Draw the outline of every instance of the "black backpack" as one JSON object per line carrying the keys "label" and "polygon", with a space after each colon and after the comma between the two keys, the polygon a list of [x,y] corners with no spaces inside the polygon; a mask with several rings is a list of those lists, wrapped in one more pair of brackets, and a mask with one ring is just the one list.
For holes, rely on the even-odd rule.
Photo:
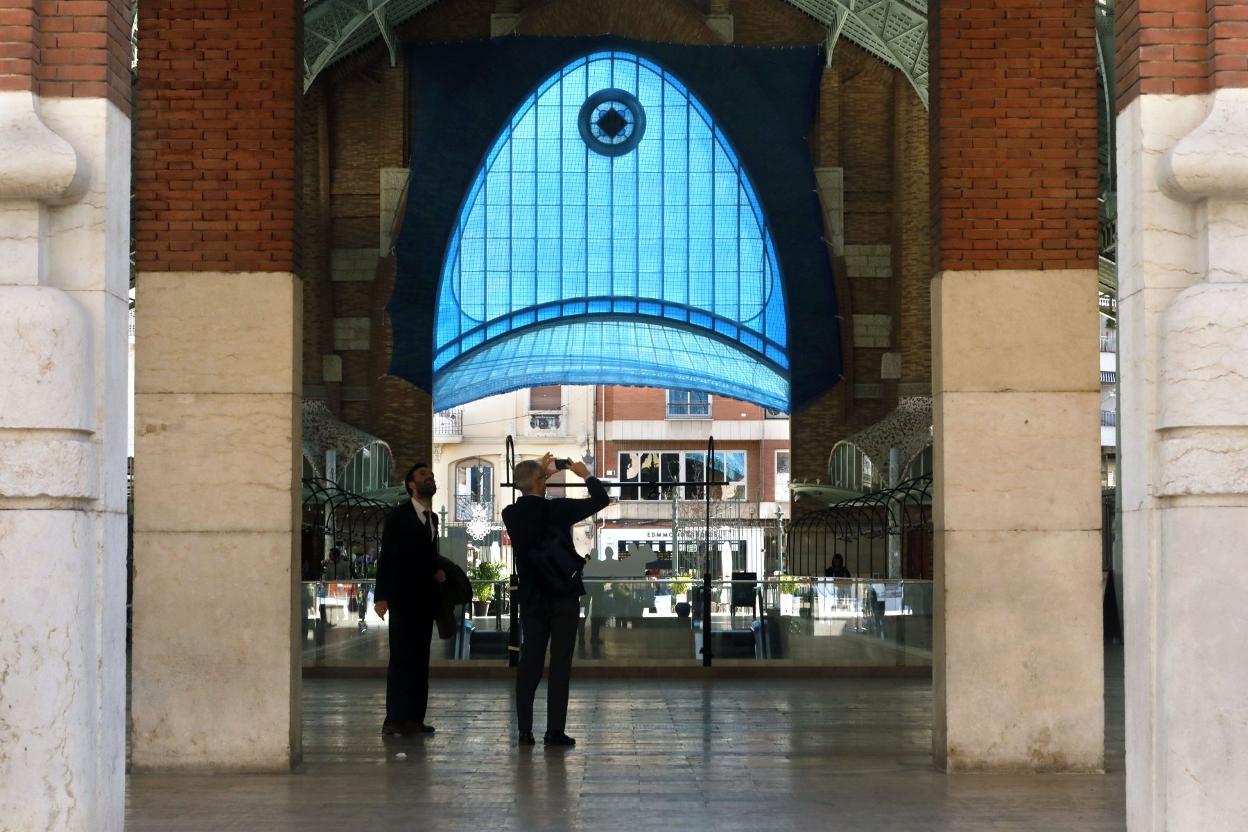
{"label": "black backpack", "polygon": [[537,585],[543,594],[551,598],[559,598],[577,595],[580,588],[580,580],[586,561],[575,552],[559,529],[550,525],[548,507],[543,499],[543,533],[536,546],[530,549],[529,558]]}

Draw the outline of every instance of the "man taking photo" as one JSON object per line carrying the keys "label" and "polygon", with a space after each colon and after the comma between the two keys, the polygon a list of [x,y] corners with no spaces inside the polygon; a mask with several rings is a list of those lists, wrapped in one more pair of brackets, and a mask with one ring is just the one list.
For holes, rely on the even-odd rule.
{"label": "man taking photo", "polygon": [[524,460],[517,464],[513,472],[514,486],[524,495],[501,513],[514,548],[519,585],[516,597],[520,605],[523,639],[516,689],[519,741],[523,745],[535,745],[533,730],[533,704],[549,645],[551,658],[548,691],[548,711],[544,745],[572,747],[576,741],[565,732],[572,659],[580,613],[580,597],[585,591],[578,568],[558,581],[551,580],[549,565],[537,561],[552,556],[552,548],[576,557],[572,537],[572,526],[606,507],[610,501],[604,485],[579,461],[565,466],[587,482],[589,497],[581,499],[545,499],[547,479],[558,470],[551,453],[538,460]]}

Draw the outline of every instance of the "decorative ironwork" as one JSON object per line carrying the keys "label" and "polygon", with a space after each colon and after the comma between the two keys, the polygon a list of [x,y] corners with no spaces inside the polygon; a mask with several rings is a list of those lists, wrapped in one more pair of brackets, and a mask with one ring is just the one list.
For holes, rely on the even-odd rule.
{"label": "decorative ironwork", "polygon": [[929,474],[900,483],[897,487],[873,492],[836,503],[821,510],[791,521],[786,549],[790,574],[805,576],[824,576],[832,565],[832,558],[839,553],[852,576],[858,578],[883,577],[888,573],[889,545],[890,537],[900,560],[900,574],[888,576],[906,579],[930,579],[932,575],[932,476]]}
{"label": "decorative ironwork", "polygon": [[578,120],[578,127],[582,138],[590,149],[604,156],[613,157],[624,155],[635,148],[645,133],[646,119],[644,108],[635,96],[623,90],[611,88],[602,90],[590,95],[582,106]]}
{"label": "decorative ironwork", "polygon": [[326,535],[334,540],[335,546],[350,547],[358,544],[366,548],[379,547],[385,518],[392,506],[384,502],[341,489],[331,481],[319,478],[303,478],[302,531]]}
{"label": "decorative ironwork", "polygon": [[455,506],[454,519],[458,522],[471,522],[479,516],[484,516],[492,521],[494,517],[494,502],[492,497],[486,497],[470,494],[456,494],[455,499]]}

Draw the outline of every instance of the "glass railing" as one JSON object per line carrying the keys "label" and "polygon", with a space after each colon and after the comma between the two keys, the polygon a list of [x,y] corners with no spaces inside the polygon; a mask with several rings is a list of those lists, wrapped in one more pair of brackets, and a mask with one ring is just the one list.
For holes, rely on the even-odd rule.
{"label": "glass railing", "polygon": [[[781,665],[829,667],[930,667],[932,638],[932,584],[928,581],[791,578],[735,582],[725,579],[711,583],[709,628],[705,627],[702,583],[697,580],[587,578],[577,635],[576,662],[602,666],[633,667],[695,666],[702,664],[704,635],[709,629],[713,665],[765,662]],[[387,622],[373,612],[373,581],[304,582],[302,586],[304,667],[343,668],[384,667],[388,659]],[[454,608],[455,624],[447,639],[434,632],[431,648],[431,665],[485,662],[507,664],[513,623],[512,606],[506,583],[474,582],[475,602]]]}

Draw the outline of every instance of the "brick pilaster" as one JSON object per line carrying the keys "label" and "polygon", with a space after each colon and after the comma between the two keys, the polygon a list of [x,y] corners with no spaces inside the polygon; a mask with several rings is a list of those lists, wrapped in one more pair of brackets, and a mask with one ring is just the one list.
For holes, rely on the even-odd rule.
{"label": "brick pilaster", "polygon": [[930,41],[932,67],[931,112],[934,270],[959,270],[1094,268],[1097,261],[1096,53],[1093,4],[1079,0],[1021,3],[1011,0],[946,1],[932,6]]}
{"label": "brick pilaster", "polygon": [[1117,73],[1117,107],[1120,111],[1141,94],[1199,94],[1222,88],[1248,88],[1248,4],[1240,0],[1125,0],[1116,9],[1115,38]]}
{"label": "brick pilaster", "polygon": [[129,4],[118,0],[0,0],[0,91],[28,90],[45,97],[108,98],[125,112],[129,112],[130,90],[130,28]]}
{"label": "brick pilaster", "polygon": [[139,119],[135,157],[136,269],[147,272],[172,271],[297,272],[297,190],[300,183],[296,151],[302,2],[230,5],[194,0],[146,0],[140,6]]}

